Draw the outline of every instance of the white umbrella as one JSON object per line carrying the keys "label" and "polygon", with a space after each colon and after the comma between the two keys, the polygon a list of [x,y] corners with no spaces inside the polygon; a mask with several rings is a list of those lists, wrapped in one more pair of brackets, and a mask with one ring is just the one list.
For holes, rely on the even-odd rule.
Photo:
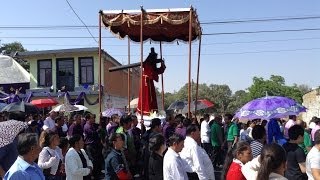
{"label": "white umbrella", "polygon": [[55,112],[68,112],[79,111],[78,107],[77,107],[73,105],[70,105],[63,104],[59,105],[52,109],[50,112],[54,111]]}
{"label": "white umbrella", "polygon": [[136,98],[130,101],[130,108],[132,109],[137,108],[138,104],[138,102],[139,98]]}
{"label": "white umbrella", "polygon": [[76,111],[83,111],[81,110],[85,111],[89,109],[88,108],[82,105],[73,105],[79,109]]}

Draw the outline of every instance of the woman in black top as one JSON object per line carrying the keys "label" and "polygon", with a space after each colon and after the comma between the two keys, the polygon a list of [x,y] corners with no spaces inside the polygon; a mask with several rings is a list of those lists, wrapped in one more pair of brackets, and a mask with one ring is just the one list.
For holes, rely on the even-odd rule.
{"label": "woman in black top", "polygon": [[166,150],[165,139],[161,134],[158,134],[149,139],[149,145],[151,154],[149,160],[149,169],[148,171],[150,180],[163,180],[163,152]]}

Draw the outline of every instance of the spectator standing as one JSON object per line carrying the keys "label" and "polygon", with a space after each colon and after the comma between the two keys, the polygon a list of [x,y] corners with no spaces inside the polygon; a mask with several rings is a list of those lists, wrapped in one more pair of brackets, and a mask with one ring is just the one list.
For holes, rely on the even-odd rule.
{"label": "spectator standing", "polygon": [[184,147],[180,153],[181,158],[185,161],[189,179],[211,180],[215,180],[214,169],[211,160],[206,152],[203,148],[198,145],[200,142],[200,133],[199,129],[197,125],[193,124],[189,126],[188,125],[186,134],[187,134],[186,138],[184,142]]}
{"label": "spectator standing", "polygon": [[86,121],[85,119],[86,124],[84,126],[84,142],[86,151],[88,156],[92,161],[94,169],[93,168],[92,174],[94,178],[95,179],[99,179],[102,175],[101,171],[102,169],[103,158],[102,153],[102,145],[97,131],[97,127],[95,125],[95,120],[93,114],[88,113],[85,117]]}
{"label": "spectator standing", "polygon": [[301,120],[297,120],[296,123],[296,124],[301,126],[304,130],[304,137],[303,135],[304,139],[303,142],[300,144],[299,145],[304,151],[306,155],[307,155],[309,151],[310,151],[312,147],[312,143],[310,135],[306,129],[306,124],[305,122]]}
{"label": "spectator standing", "polygon": [[18,139],[18,143],[17,147],[19,155],[15,162],[14,163],[7,172],[4,177],[4,180],[45,180],[45,178],[41,169],[34,161],[37,159],[41,150],[41,147],[39,146],[38,135],[34,133],[24,133],[19,135]]}
{"label": "spectator standing", "polygon": [[149,160],[149,166],[148,170],[149,178],[151,180],[163,180],[163,154],[166,149],[165,139],[164,139],[163,135],[159,134],[156,135],[150,138],[149,143],[149,145],[151,153]]}
{"label": "spectator standing", "polygon": [[93,165],[91,161],[87,155],[84,149],[84,142],[82,136],[78,134],[76,134],[71,137],[70,136],[69,142],[71,147],[68,151],[65,158],[65,163],[66,179],[71,180],[91,180],[91,176],[89,176],[93,169]]}
{"label": "spectator standing", "polygon": [[266,133],[265,128],[261,125],[255,125],[252,130],[252,135],[254,140],[250,143],[250,145],[252,152],[253,158],[255,158],[261,154],[261,151],[266,141]]}
{"label": "spectator standing", "polygon": [[215,168],[220,165],[222,165],[222,158],[221,156],[223,148],[223,133],[222,128],[220,124],[222,120],[221,116],[215,116],[214,120],[212,120],[211,131],[211,144],[213,148],[212,155],[213,164],[214,168]]}
{"label": "spectator standing", "polygon": [[250,146],[247,142],[240,142],[234,145],[234,147],[228,151],[223,168],[223,169],[221,177],[222,180],[247,180],[244,176],[241,171],[241,167],[248,162],[252,160],[252,154]]}
{"label": "spectator standing", "polygon": [[57,113],[53,111],[51,111],[49,115],[44,121],[43,124],[44,122],[42,129],[46,131],[50,131],[54,132],[56,127],[55,124],[55,119],[57,115]]}
{"label": "spectator standing", "polygon": [[71,125],[68,130],[68,134],[67,132],[69,138],[77,134],[82,136],[83,138],[83,127],[81,125],[81,115],[77,114],[75,115],[74,115],[73,119],[73,123]]}
{"label": "spectator standing", "polygon": [[284,173],[286,169],[286,152],[280,145],[273,143],[265,146],[262,150],[262,152],[260,158],[261,165],[258,171],[257,179],[262,180],[286,180],[288,179],[284,177]]}
{"label": "spectator standing", "polygon": [[320,131],[316,131],[314,135],[314,142],[315,144],[310,151],[307,156],[306,161],[306,172],[309,180],[316,180],[320,179]]}
{"label": "spectator standing", "polygon": [[231,122],[232,118],[232,115],[230,114],[226,114],[224,117],[225,120],[229,127],[228,126],[227,139],[228,151],[238,142],[238,138],[239,134],[238,127],[236,123],[237,122]]}
{"label": "spectator standing", "polygon": [[290,114],[289,119],[285,124],[284,131],[284,136],[288,141],[289,139],[288,130],[294,125],[296,124],[296,117],[295,115],[291,115]]}
{"label": "spectator standing", "polygon": [[184,145],[184,141],[183,137],[175,134],[168,139],[169,147],[164,157],[163,164],[163,176],[164,180],[188,180],[188,176],[186,172],[185,165],[185,164],[178,153],[183,149]]}
{"label": "spectator standing", "polygon": [[42,146],[42,151],[40,152],[38,162],[38,166],[43,169],[43,170],[46,180],[62,180],[62,178],[59,174],[60,169],[62,164],[62,158],[63,160],[61,149],[57,146],[60,144],[60,140],[58,134],[51,132],[44,131],[41,133],[40,140],[39,139],[41,148]]}
{"label": "spectator standing", "polygon": [[313,128],[312,129],[311,134],[311,138],[313,142],[315,141],[314,136],[315,138],[315,132],[319,130],[320,128],[320,118],[314,118],[313,122],[315,123],[315,127]]}
{"label": "spectator standing", "polygon": [[124,179],[128,180],[132,179],[132,176],[129,170],[129,168],[123,155],[121,151],[124,145],[124,142],[125,138],[123,134],[115,133],[109,137],[109,146],[112,147],[111,151],[108,155],[105,161],[105,166],[106,180],[111,180]]}
{"label": "spectator standing", "polygon": [[301,126],[297,125],[293,125],[288,131],[289,138],[289,142],[285,143],[283,146],[287,154],[287,169],[285,173],[285,177],[291,180],[305,180],[307,179],[305,161],[306,163],[306,157],[304,152],[302,148],[298,146],[299,144],[303,142],[304,130]]}
{"label": "spectator standing", "polygon": [[209,125],[209,121],[210,117],[209,114],[204,114],[203,119],[203,121],[201,123],[201,128],[200,132],[201,136],[201,142],[202,146],[205,150],[209,156],[211,156],[212,148],[210,141],[210,130],[211,132]]}

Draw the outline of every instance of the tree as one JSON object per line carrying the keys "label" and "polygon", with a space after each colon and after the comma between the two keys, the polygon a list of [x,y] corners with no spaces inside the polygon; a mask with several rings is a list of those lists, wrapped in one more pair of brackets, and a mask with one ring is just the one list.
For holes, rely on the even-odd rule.
{"label": "tree", "polygon": [[[23,52],[27,51],[20,42],[14,41],[16,42],[8,43],[3,44],[0,48],[0,52],[4,52],[5,55],[14,56],[13,54],[16,52]],[[17,62],[28,71],[29,71],[30,67],[29,63],[27,61],[20,59],[14,57]]]}
{"label": "tree", "polygon": [[235,113],[238,110],[245,104],[249,101],[248,93],[247,92],[243,90],[238,90],[240,91],[237,91],[232,95],[230,103],[229,103],[227,108],[227,112],[231,113]]}
{"label": "tree", "polygon": [[266,95],[273,96],[284,96],[289,97],[294,99],[301,104],[302,100],[302,93],[297,87],[291,86],[286,86],[285,84],[285,80],[282,76],[271,75],[270,79],[268,80],[264,80],[263,78],[259,77],[254,77],[253,79],[253,83],[248,89],[249,93],[248,94],[249,100],[266,96]]}

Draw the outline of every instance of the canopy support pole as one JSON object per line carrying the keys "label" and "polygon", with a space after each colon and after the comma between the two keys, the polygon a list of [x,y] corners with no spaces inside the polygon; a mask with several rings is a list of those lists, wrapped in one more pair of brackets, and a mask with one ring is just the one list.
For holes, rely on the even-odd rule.
{"label": "canopy support pole", "polygon": [[[162,105],[163,111],[165,109],[164,106],[164,83],[163,72],[161,75],[161,81],[162,89],[161,93],[162,97]],[[162,55],[162,43],[160,40],[160,58],[161,60],[163,56]]]}
{"label": "canopy support pole", "polygon": [[192,119],[190,110],[191,106],[190,108],[191,102],[191,49],[192,33],[192,15],[193,11],[191,7],[190,11],[189,20],[189,61],[188,78],[188,116],[191,120],[191,117]]}
{"label": "canopy support pole", "polygon": [[143,121],[143,112],[144,114],[143,109],[143,11],[144,13],[143,7],[141,7],[140,24],[140,43],[141,49],[140,54],[141,52],[140,63],[141,63],[140,68],[140,80],[141,78],[140,91],[141,95],[139,100],[141,103],[140,111],[141,117],[141,121]]}
{"label": "canopy support pole", "polygon": [[[128,111],[129,113],[131,108],[130,105],[130,101],[131,97],[130,99],[131,89],[131,70],[129,69],[127,69],[128,73],[128,90],[127,94],[128,98]],[[130,63],[130,39],[128,36],[128,66]]]}
{"label": "canopy support pole", "polygon": [[201,49],[201,34],[199,37],[199,41],[198,56],[198,62],[197,71],[197,75],[196,90],[195,105],[195,116],[197,111],[198,94],[199,78],[200,63]]}
{"label": "canopy support pole", "polygon": [[102,94],[101,90],[102,90],[101,86],[102,82],[102,62],[101,45],[102,47],[101,39],[102,41],[101,34],[101,28],[102,16],[100,12],[99,15],[99,53],[98,51],[99,55],[99,115],[101,119],[102,113],[101,115],[102,109]]}

